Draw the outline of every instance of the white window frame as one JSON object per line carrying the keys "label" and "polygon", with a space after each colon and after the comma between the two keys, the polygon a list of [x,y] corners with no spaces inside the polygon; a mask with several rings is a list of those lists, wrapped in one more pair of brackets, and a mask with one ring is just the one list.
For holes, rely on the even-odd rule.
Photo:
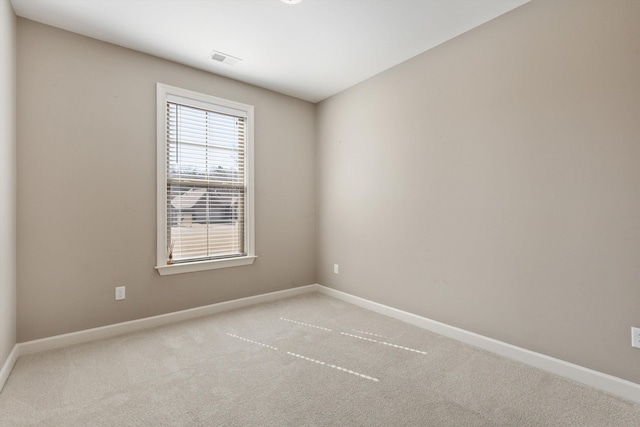
{"label": "white window frame", "polygon": [[[252,264],[257,257],[255,253],[254,192],[254,172],[253,151],[254,131],[253,127],[254,117],[254,106],[240,103],[160,83],[157,83],[157,260],[156,269],[160,275],[168,275],[247,265]],[[246,116],[245,165],[245,184],[246,190],[244,231],[246,255],[228,258],[185,262],[167,265],[167,250],[166,246],[167,226],[167,166],[166,134],[167,124],[166,105],[168,101],[176,101],[184,104],[207,109],[214,105],[219,111],[226,111],[232,114],[240,113]]]}

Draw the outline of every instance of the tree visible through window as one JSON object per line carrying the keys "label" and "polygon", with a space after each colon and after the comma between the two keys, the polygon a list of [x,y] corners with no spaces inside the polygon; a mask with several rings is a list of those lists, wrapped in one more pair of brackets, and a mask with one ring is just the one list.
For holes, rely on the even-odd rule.
{"label": "tree visible through window", "polygon": [[[247,221],[251,201],[249,197],[248,140],[252,107],[198,94],[196,100],[193,93],[189,93],[190,97],[172,95],[163,84],[159,89],[164,89],[163,145],[164,191],[164,261],[167,265],[253,256]],[[174,92],[186,92],[173,87]]]}

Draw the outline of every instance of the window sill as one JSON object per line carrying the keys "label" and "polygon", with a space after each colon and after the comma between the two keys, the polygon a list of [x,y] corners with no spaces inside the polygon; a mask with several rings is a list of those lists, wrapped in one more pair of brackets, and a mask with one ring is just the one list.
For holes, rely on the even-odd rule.
{"label": "window sill", "polygon": [[155,267],[158,272],[161,276],[185,273],[233,267],[253,264],[257,256],[246,256],[244,257],[233,258],[227,259],[211,260],[177,264],[158,266]]}

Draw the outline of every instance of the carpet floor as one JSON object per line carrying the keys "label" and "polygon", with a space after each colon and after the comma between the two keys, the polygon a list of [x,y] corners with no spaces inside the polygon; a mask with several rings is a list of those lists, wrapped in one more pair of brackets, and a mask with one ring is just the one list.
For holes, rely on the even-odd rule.
{"label": "carpet floor", "polygon": [[117,337],[19,357],[0,397],[0,426],[458,426],[640,426],[640,406],[548,373],[478,349],[324,295],[313,293]]}

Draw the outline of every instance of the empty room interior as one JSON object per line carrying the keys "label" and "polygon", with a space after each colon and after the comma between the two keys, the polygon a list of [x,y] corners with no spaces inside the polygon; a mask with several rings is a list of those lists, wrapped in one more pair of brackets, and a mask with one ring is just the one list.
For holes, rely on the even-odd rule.
{"label": "empty room interior", "polygon": [[640,426],[640,0],[180,0],[0,0],[0,426],[229,425]]}

